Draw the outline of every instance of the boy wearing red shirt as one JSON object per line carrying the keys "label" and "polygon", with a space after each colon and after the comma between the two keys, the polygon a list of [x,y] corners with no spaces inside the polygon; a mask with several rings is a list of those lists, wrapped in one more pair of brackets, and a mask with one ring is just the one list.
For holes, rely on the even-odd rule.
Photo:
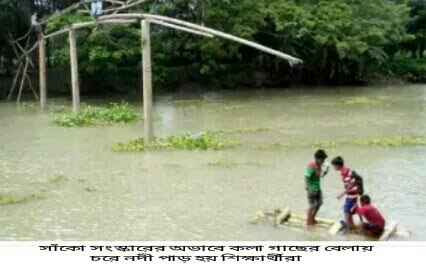
{"label": "boy wearing red shirt", "polygon": [[344,225],[347,231],[353,226],[352,211],[356,205],[360,192],[359,187],[356,183],[354,176],[355,172],[354,172],[349,168],[344,165],[344,161],[342,157],[338,156],[332,160],[332,164],[335,170],[339,171],[344,185],[344,191],[336,198],[340,199],[345,196],[344,207],[343,205],[344,213]]}
{"label": "boy wearing red shirt", "polygon": [[364,195],[358,199],[358,206],[354,209],[353,213],[358,215],[362,217],[363,221],[357,227],[360,231],[369,236],[377,238],[383,233],[385,226],[385,221],[382,215],[377,208],[371,205],[371,200],[368,195]]}

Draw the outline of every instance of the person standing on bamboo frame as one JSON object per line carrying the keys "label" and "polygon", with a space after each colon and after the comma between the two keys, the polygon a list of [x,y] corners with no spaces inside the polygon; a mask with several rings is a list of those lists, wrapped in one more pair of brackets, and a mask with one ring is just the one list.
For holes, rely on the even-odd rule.
{"label": "person standing on bamboo frame", "polygon": [[308,200],[309,206],[307,213],[306,225],[310,226],[316,224],[316,216],[319,210],[323,203],[323,197],[320,184],[321,178],[325,176],[328,172],[328,167],[323,171],[323,165],[328,156],[324,150],[320,149],[314,153],[314,161],[308,163],[305,173],[305,186],[307,193]]}

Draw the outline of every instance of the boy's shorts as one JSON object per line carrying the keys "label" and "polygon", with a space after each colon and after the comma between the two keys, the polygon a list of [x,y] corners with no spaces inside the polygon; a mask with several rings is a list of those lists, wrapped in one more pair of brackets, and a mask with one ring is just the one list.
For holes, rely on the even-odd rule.
{"label": "boy's shorts", "polygon": [[378,227],[375,225],[368,223],[364,223],[363,225],[364,229],[368,230],[370,232],[374,235],[378,237],[381,236],[384,230],[383,228]]}
{"label": "boy's shorts", "polygon": [[314,193],[313,194],[308,192],[308,198],[309,206],[312,208],[319,208],[323,203],[323,199],[321,190],[318,191]]}
{"label": "boy's shorts", "polygon": [[343,210],[344,208],[344,213],[351,213],[351,212],[353,208],[356,204],[357,200],[356,198],[346,198],[344,203]]}

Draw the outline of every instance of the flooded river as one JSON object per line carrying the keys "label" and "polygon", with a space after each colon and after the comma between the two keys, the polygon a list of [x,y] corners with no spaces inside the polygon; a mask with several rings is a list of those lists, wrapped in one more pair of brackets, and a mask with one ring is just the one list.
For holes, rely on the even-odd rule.
{"label": "flooded river", "polygon": [[[241,146],[231,150],[215,151],[163,151],[144,153],[115,153],[110,150],[111,145],[143,135],[143,123],[108,127],[68,128],[56,127],[51,124],[51,113],[42,113],[34,107],[19,107],[11,103],[0,103],[0,195],[20,195],[37,194],[34,198],[22,203],[0,206],[0,240],[335,240],[325,232],[279,229],[267,224],[253,225],[249,223],[256,211],[289,206],[295,212],[304,213],[307,206],[304,188],[304,171],[306,163],[311,160],[315,142],[379,138],[397,136],[426,136],[426,86],[413,85],[397,87],[348,88],[250,91],[222,93],[208,93],[199,98],[189,98],[177,95],[157,97],[155,103],[155,133],[160,136],[189,132],[228,130],[224,137],[242,142]],[[394,220],[414,232],[409,240],[426,240],[426,146],[403,146],[391,147],[342,144],[335,146],[331,144],[327,151],[330,157],[341,154],[350,166],[363,175],[366,191],[388,220]],[[338,174],[332,171],[322,182],[325,202],[318,216],[335,219],[342,216],[342,203],[335,198],[342,188]],[[273,148],[274,143],[305,143],[307,145],[288,149]],[[51,104],[71,104],[67,99],[52,99]],[[133,104],[141,112],[141,105]],[[85,103],[91,102],[83,97]]]}

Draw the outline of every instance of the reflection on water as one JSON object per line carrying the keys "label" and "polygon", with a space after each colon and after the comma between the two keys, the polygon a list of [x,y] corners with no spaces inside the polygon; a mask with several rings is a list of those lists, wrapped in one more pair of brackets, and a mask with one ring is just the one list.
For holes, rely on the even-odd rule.
{"label": "reflection on water", "polygon": [[[250,221],[257,210],[289,206],[296,212],[303,213],[307,206],[303,181],[304,166],[310,159],[314,148],[302,147],[286,150],[262,149],[254,147],[279,142],[308,142],[401,135],[426,136],[426,86],[405,86],[397,88],[327,89],[287,91],[253,91],[205,96],[201,99],[182,100],[168,96],[157,98],[155,105],[155,127],[157,135],[163,135],[210,130],[240,130],[241,133],[229,133],[225,136],[241,141],[245,145],[234,150],[199,152],[153,152],[144,154],[114,153],[109,150],[111,144],[143,135],[143,123],[127,126],[79,128],[62,128],[51,126],[49,114],[42,113],[30,107],[17,107],[13,104],[0,103],[0,194],[18,194],[43,193],[45,198],[0,207],[0,240],[279,240],[322,240],[337,239],[321,232],[298,231],[274,228],[268,225],[249,225]],[[415,232],[411,239],[426,240],[426,206],[423,195],[426,184],[424,180],[426,168],[426,146],[385,148],[342,145],[328,150],[329,156],[343,155],[351,166],[364,176],[366,190],[388,219],[398,220],[402,224]],[[323,182],[325,204],[319,216],[336,219],[341,217],[341,202],[335,198],[342,188],[339,176],[333,172]],[[356,97],[375,98],[374,102],[345,103],[347,99]],[[63,175],[65,180],[55,183],[50,181],[56,175]]]}

